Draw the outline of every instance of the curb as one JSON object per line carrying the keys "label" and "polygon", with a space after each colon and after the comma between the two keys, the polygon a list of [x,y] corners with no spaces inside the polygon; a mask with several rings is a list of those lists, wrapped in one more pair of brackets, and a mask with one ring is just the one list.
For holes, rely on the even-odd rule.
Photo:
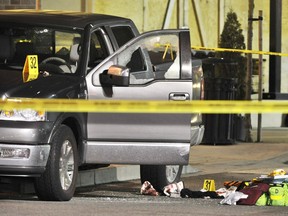
{"label": "curb", "polygon": [[[127,165],[123,166],[113,165],[108,167],[91,170],[80,171],[78,176],[77,187],[81,187],[90,186],[108,183],[114,182],[118,182],[132,180],[140,179],[140,166],[138,165]],[[182,175],[198,172],[198,170],[194,168],[189,165],[185,166],[183,166]]]}
{"label": "curb", "polygon": [[[110,165],[109,167],[87,170],[83,171],[79,171],[77,183],[76,188],[82,187],[91,186],[115,182],[120,182],[140,179],[140,165]],[[20,184],[19,193],[24,194],[35,193],[33,182],[25,181]],[[189,165],[183,166],[182,175],[194,173],[198,172],[198,170],[194,168]]]}

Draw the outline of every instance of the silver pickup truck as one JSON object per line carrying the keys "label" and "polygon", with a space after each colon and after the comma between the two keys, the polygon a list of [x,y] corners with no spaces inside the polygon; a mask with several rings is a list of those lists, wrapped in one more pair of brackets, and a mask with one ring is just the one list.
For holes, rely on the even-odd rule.
{"label": "silver pickup truck", "polygon": [[[133,22],[128,19],[112,16],[96,14],[44,11],[0,11],[0,92],[2,100],[29,98],[55,98],[93,100],[156,100],[177,101],[200,100],[203,90],[201,61],[192,61],[189,30],[162,30],[139,34]],[[160,190],[166,185],[179,180],[183,165],[187,165],[189,161],[190,146],[201,143],[204,131],[201,121],[201,115],[196,113],[173,114],[129,113],[110,113],[48,112],[32,108],[28,109],[0,110],[0,176],[29,177],[34,179],[36,195],[42,200],[70,200],[75,192],[78,170],[113,164],[141,164],[141,181],[150,181],[156,189]],[[26,61],[39,70],[32,77],[23,68]]]}

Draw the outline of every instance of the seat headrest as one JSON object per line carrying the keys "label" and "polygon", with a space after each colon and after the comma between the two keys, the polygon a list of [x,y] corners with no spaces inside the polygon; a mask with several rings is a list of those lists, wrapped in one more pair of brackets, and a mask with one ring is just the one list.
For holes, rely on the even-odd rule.
{"label": "seat headrest", "polygon": [[75,44],[71,46],[70,51],[70,60],[74,62],[75,62],[79,60],[79,56],[78,51],[79,44]]}

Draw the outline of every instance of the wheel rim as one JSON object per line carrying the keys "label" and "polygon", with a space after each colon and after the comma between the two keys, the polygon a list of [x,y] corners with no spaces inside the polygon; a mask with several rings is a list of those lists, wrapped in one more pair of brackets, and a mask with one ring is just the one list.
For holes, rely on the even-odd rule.
{"label": "wheel rim", "polygon": [[65,140],[62,146],[61,151],[59,167],[60,180],[61,184],[63,190],[68,190],[70,187],[72,183],[74,172],[74,157],[72,145],[70,141],[69,140]]}
{"label": "wheel rim", "polygon": [[167,180],[171,183],[173,183],[177,177],[179,170],[180,166],[179,165],[176,165],[172,166],[166,166],[166,174]]}

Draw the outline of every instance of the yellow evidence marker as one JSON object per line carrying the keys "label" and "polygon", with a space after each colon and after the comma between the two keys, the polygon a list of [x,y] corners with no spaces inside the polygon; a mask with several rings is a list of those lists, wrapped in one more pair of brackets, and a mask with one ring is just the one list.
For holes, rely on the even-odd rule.
{"label": "yellow evidence marker", "polygon": [[205,179],[203,185],[203,189],[207,191],[215,191],[216,190],[215,187],[215,181],[210,179]]}
{"label": "yellow evidence marker", "polygon": [[23,69],[22,73],[23,77],[23,82],[27,82],[38,78],[39,71],[38,68],[38,56],[36,55],[27,55]]}

